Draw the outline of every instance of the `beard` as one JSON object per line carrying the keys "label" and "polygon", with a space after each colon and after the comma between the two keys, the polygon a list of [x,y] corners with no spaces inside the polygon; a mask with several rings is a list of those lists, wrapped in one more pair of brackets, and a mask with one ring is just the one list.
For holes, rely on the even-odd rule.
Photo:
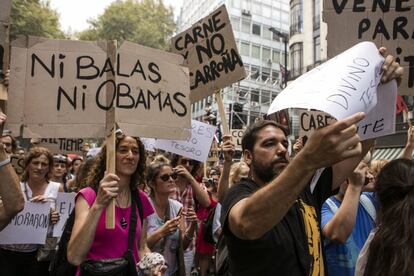
{"label": "beard", "polygon": [[263,164],[259,162],[256,161],[254,157],[253,156],[252,165],[253,169],[258,178],[262,181],[266,183],[268,183],[278,176],[283,170],[284,170],[285,166],[278,167],[274,167],[274,165],[283,162],[287,164],[288,164],[288,160],[284,157],[279,157],[271,161],[270,164]]}

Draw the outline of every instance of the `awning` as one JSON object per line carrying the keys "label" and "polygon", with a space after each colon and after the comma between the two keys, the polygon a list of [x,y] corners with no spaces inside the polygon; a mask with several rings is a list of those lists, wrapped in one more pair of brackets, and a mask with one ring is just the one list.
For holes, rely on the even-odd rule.
{"label": "awning", "polygon": [[372,160],[384,159],[390,161],[398,158],[401,154],[404,148],[397,147],[399,148],[383,148],[375,149],[373,155]]}

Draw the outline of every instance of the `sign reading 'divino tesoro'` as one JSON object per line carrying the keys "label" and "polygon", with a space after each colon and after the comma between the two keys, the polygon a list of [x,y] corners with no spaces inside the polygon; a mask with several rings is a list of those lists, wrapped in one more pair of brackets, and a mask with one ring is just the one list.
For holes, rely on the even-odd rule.
{"label": "sign reading 'divino tesoro'", "polygon": [[246,75],[242,60],[238,52],[233,33],[228,14],[224,4],[206,17],[202,19],[183,32],[172,38],[172,51],[182,55],[190,71],[190,80],[191,88],[190,101],[194,102],[209,96],[219,89],[227,86],[244,78]]}
{"label": "sign reading 'divino tesoro'", "polygon": [[183,60],[181,56],[125,42],[117,49],[109,47],[109,42],[57,40],[31,37],[13,42],[10,84],[11,96],[9,102],[9,127],[18,134],[22,126],[24,137],[71,138],[104,137],[105,131],[106,113],[115,108],[115,121],[129,135],[173,139],[184,139],[190,134],[189,129],[191,125],[190,112],[188,68],[181,66]]}

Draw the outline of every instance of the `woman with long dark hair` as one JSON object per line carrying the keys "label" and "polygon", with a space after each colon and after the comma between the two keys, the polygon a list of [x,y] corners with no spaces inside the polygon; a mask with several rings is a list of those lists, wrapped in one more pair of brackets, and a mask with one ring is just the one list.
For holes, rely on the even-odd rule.
{"label": "woman with long dark hair", "polygon": [[[143,254],[149,252],[146,241],[147,223],[147,217],[152,214],[154,210],[146,194],[138,189],[138,185],[144,181],[144,175],[146,159],[144,147],[140,139],[119,133],[116,140],[116,165],[115,174],[105,172],[107,149],[104,145],[92,166],[86,181],[90,186],[80,190],[76,198],[75,213],[75,220],[70,240],[68,246],[68,261],[74,265],[79,266],[86,260],[92,260],[113,259],[123,257],[128,249],[128,238],[132,208],[132,200],[137,203],[140,198],[142,206],[143,221],[142,226],[138,208],[136,208],[136,227],[132,252],[135,263],[143,258]],[[116,200],[115,217],[115,229],[105,229],[106,208],[112,200]]]}
{"label": "woman with long dark hair", "polygon": [[379,173],[376,183],[375,190],[380,206],[377,218],[377,227],[375,231],[371,233],[364,247],[361,251],[357,264],[356,275],[384,276],[389,275],[397,275],[404,276],[413,275],[414,267],[414,160],[398,159],[390,162]]}

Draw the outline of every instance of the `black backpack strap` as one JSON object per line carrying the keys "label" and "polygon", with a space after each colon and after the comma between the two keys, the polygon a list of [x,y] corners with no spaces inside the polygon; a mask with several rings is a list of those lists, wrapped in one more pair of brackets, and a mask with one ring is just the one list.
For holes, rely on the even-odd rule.
{"label": "black backpack strap", "polygon": [[137,220],[136,207],[136,200],[134,195],[132,192],[131,197],[131,209],[130,222],[130,226],[128,234],[128,250],[132,250],[134,241],[135,239],[135,235]]}

